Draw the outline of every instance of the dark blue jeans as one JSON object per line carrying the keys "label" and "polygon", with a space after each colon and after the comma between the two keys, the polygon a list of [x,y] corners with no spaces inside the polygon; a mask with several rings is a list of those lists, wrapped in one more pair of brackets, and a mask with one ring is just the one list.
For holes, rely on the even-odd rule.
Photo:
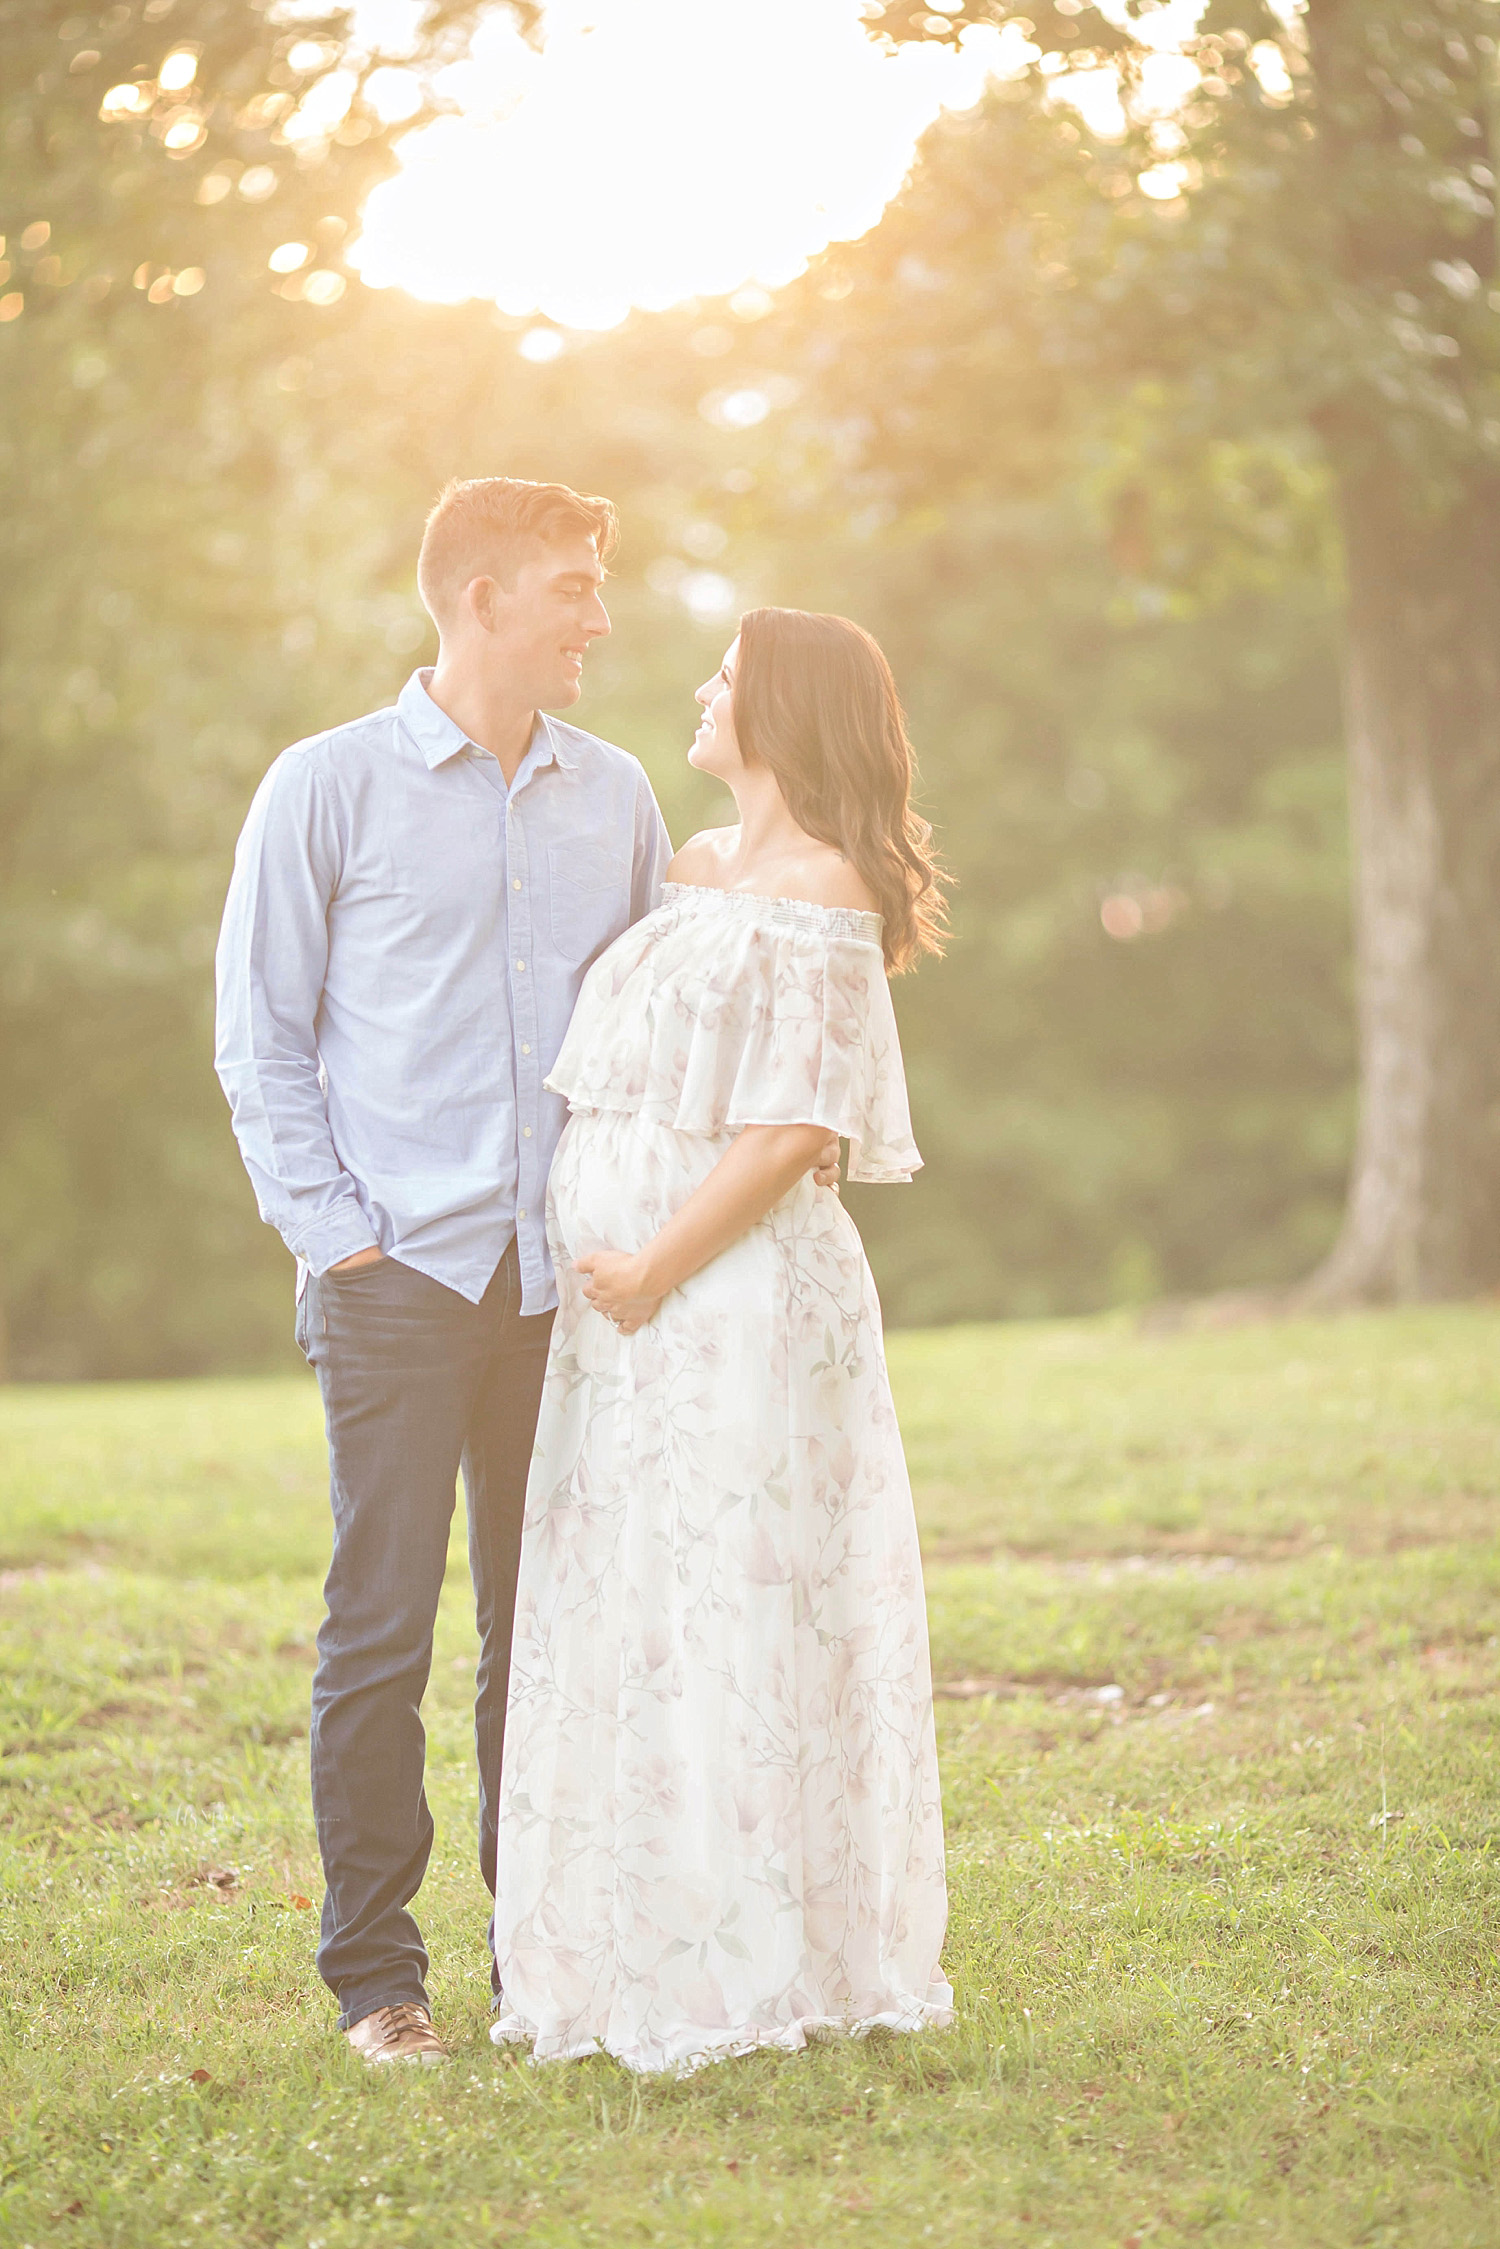
{"label": "dark blue jeans", "polygon": [[297,1339],[320,1381],[329,1440],[334,1540],[312,1697],[311,1753],[313,1802],[326,1881],[317,1966],[339,2002],[342,2029],[389,2004],[424,2000],[428,1956],[409,1906],[424,1878],[434,1832],[424,1789],[425,1733],[418,1713],[430,1670],[434,1626],[460,1465],[466,1482],[471,1567],[481,1643],[475,1707],[481,1871],[493,1896],[496,1848],[495,1822],[524,1497],[552,1316],[520,1317],[521,1278],[512,1244],[479,1305],[390,1258],[308,1282],[298,1312]]}

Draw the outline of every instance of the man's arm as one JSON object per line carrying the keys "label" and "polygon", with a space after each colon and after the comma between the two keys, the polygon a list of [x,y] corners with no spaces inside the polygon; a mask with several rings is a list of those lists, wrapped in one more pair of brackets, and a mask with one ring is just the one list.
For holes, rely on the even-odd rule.
{"label": "man's arm", "polygon": [[638,780],[632,872],[631,923],[638,921],[659,905],[662,885],[673,853],[671,840],[648,780],[642,770]]}
{"label": "man's arm", "polygon": [[342,864],[341,840],[326,784],[306,754],[286,753],[270,770],[257,793],[239,842],[217,951],[216,1069],[231,1107],[234,1129],[262,1216],[315,1274],[379,1244],[332,1143],[318,1069],[316,1025],[328,955],[327,914]]}

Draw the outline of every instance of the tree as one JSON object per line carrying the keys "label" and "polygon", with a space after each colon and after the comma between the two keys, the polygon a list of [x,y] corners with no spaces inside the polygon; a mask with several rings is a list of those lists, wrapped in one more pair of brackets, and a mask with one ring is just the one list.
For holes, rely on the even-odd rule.
{"label": "tree", "polygon": [[[210,954],[234,838],[257,778],[285,743],[387,700],[431,645],[412,579],[422,513],[449,474],[560,476],[619,501],[626,533],[609,599],[617,634],[592,660],[581,721],[643,755],[677,836],[729,811],[684,763],[695,683],[715,668],[737,599],[845,608],[881,634],[909,697],[929,806],[962,879],[953,953],[896,989],[927,1170],[908,1196],[864,1192],[859,1216],[893,1320],[1055,1311],[1285,1277],[1332,1237],[1348,1137],[1349,1040],[1341,776],[1329,620],[1329,471],[1306,422],[1196,405],[1197,361],[1167,367],[1150,296],[1176,321],[1187,222],[1110,191],[1130,170],[1019,81],[939,132],[886,221],[775,298],[686,306],[531,360],[518,323],[482,303],[442,308],[348,285],[334,237],[391,154],[355,93],[344,137],[301,139],[250,90],[295,97],[343,68],[338,29],[178,4],[82,71],[96,19],[12,17],[29,47],[2,125],[26,148],[2,216],[12,242],[46,217],[50,243],[18,250],[23,313],[0,324],[0,1033],[0,1270],[20,1374],[127,1376],[288,1363],[288,1260],[256,1216],[210,1067]],[[163,57],[197,47],[193,118],[161,96]],[[323,40],[315,70],[278,85],[300,40]],[[145,86],[151,109],[106,105],[115,84]]]}
{"label": "tree", "polygon": [[[0,1273],[19,1363],[37,1371],[93,1373],[191,1367],[232,1351],[250,1298],[274,1285],[229,1167],[225,1118],[208,1069],[207,974],[226,851],[252,782],[273,749],[319,722],[310,609],[344,625],[350,688],[391,665],[384,639],[414,624],[392,549],[405,524],[385,525],[360,478],[331,517],[325,481],[339,468],[340,384],[372,363],[397,385],[404,361],[389,302],[350,287],[339,255],[369,187],[391,167],[390,132],[367,105],[340,14],[291,21],[238,0],[158,0],[79,11],[52,0],[5,0],[0,16],[7,63],[0,198],[0,811]],[[187,1274],[239,1268],[243,1288],[198,1291]],[[441,49],[452,11],[428,10],[423,52]]]}
{"label": "tree", "polygon": [[703,493],[697,512],[722,518],[735,571],[752,562],[746,597],[845,609],[881,637],[908,702],[926,809],[958,878],[951,954],[895,988],[926,1170],[908,1195],[853,1194],[891,1318],[904,1321],[1074,1310],[1174,1293],[1285,1284],[1332,1239],[1347,1156],[1352,1045],[1328,480],[1307,440],[1216,440],[1174,481],[1127,414],[1080,298],[1113,270],[1117,224],[1076,129],[1014,85],[932,133],[909,187],[870,236],[830,254],[756,326],[709,334],[716,383],[785,400],[739,445],[743,498]]}
{"label": "tree", "polygon": [[1020,16],[1001,0],[945,3],[941,14],[893,5],[881,20],[888,36],[955,38],[969,22],[1009,22],[1031,38],[1030,93],[1055,107],[1079,69],[1114,70],[1127,103],[1119,142],[1079,134],[1099,221],[1057,323],[1071,366],[1119,386],[1121,440],[1163,480],[1190,484],[1224,441],[1313,439],[1335,484],[1347,586],[1344,637],[1360,1040],[1360,1120],[1343,1232],[1307,1291],[1317,1301],[1465,1294],[1500,1282],[1500,296],[1496,286],[1497,8],[1481,0],[1214,0],[1184,50],[1192,81],[1152,100],[1154,10],[1049,0]]}

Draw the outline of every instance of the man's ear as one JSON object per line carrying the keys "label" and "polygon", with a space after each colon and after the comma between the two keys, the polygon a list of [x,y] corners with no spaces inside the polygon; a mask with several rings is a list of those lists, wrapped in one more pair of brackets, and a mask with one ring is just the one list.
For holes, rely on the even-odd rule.
{"label": "man's ear", "polygon": [[462,599],[463,606],[483,630],[494,631],[498,622],[504,593],[495,580],[488,576],[477,576],[465,587]]}

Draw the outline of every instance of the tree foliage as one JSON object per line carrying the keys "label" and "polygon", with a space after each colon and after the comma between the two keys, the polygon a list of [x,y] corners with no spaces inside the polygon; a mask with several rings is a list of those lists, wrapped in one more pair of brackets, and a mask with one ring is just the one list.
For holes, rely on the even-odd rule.
{"label": "tree foliage", "polygon": [[965,20],[1001,20],[1035,35],[1026,96],[1056,112],[1085,69],[1113,71],[1124,103],[1114,145],[1072,127],[1092,212],[1060,274],[1062,357],[1081,386],[1117,403],[1104,442],[1139,463],[1143,491],[1181,493],[1195,512],[1226,442],[1323,464],[1335,499],[1349,599],[1342,638],[1354,826],[1361,1102],[1346,1225],[1313,1290],[1323,1298],[1459,1294],[1500,1280],[1500,1084],[1493,1031],[1500,987],[1500,677],[1494,651],[1500,628],[1500,291],[1495,290],[1497,35],[1492,0],[1313,0],[1272,8],[1257,0],[1215,0],[1178,56],[1171,99],[1152,96],[1153,40],[1164,18],[1147,6],[1103,10],[1066,0],[1021,19],[997,0],[935,15],[886,11],[892,35],[954,38]]}
{"label": "tree foliage", "polygon": [[[1399,153],[1413,241],[1397,280],[1360,279],[1311,188],[1301,35],[1250,9],[1207,19],[1204,91],[1168,134],[1143,117],[1115,144],[1091,138],[1040,69],[934,133],[910,189],[866,241],[831,252],[763,318],[692,305],[532,363],[489,307],[429,308],[349,282],[339,252],[390,147],[356,90],[339,128],[301,141],[287,126],[309,86],[343,68],[342,29],[181,0],[170,20],[131,15],[106,55],[100,18],[19,10],[30,49],[2,129],[26,149],[2,218],[24,310],[0,328],[6,419],[0,540],[0,1036],[0,1268],[18,1370],[116,1374],[258,1364],[285,1347],[287,1265],[253,1212],[209,1067],[208,961],[233,838],[256,778],[286,741],[386,700],[429,645],[411,570],[423,508],[450,473],[555,476],[614,495],[626,517],[611,640],[592,660],[583,720],[645,756],[676,833],[728,809],[683,764],[696,685],[732,630],[683,606],[705,566],[732,576],[740,598],[846,609],[885,640],[908,698],[929,810],[960,879],[952,955],[897,988],[927,1171],[910,1193],[856,1198],[893,1320],[1045,1310],[1292,1277],[1328,1246],[1350,1142],[1352,1055],[1336,641],[1339,571],[1332,428],[1394,427],[1433,500],[1484,450],[1486,296],[1426,269],[1480,257],[1487,218],[1432,190],[1459,166],[1422,111],[1423,159]],[[199,142],[170,153],[171,104],[100,120],[111,84],[145,84],[178,47],[196,47]],[[1067,8],[1029,11],[1041,47],[1147,67],[1130,29]],[[1293,93],[1270,98],[1253,56],[1274,40]],[[1171,162],[1191,192],[1154,202],[1135,181]],[[293,42],[323,42],[318,68],[288,77]],[[316,253],[280,277],[267,261],[287,241]]]}
{"label": "tree foliage", "polygon": [[[244,1308],[187,1277],[238,1255],[245,1235],[204,1057],[206,972],[226,840],[267,747],[306,728],[309,588],[329,622],[343,620],[355,693],[373,672],[367,622],[409,633],[410,603],[389,590],[393,538],[355,475],[333,521],[325,497],[342,471],[333,401],[388,308],[351,287],[340,258],[366,192],[391,164],[389,137],[362,100],[338,15],[285,22],[234,0],[157,0],[90,10],[9,0],[0,13],[8,66],[3,111],[0,500],[0,991],[0,1269],[20,1363],[103,1372],[232,1356]],[[303,254],[278,276],[271,253],[290,242]],[[328,131],[302,130],[321,100]]]}
{"label": "tree foliage", "polygon": [[1065,118],[1004,92],[933,138],[916,181],[872,237],[829,258],[740,349],[742,382],[768,366],[801,384],[797,403],[766,424],[744,536],[776,494],[766,581],[778,598],[849,609],[883,638],[908,695],[930,811],[959,878],[953,956],[897,992],[929,1168],[909,1197],[856,1199],[898,1317],[978,1316],[1285,1279],[1323,1252],[1333,1229],[1348,1144],[1350,1062],[1343,793],[1333,641],[1334,559],[1326,472],[1296,432],[1216,438],[1189,477],[1155,447],[1156,398],[1101,377],[1098,342],[1078,299],[1090,273],[1107,280],[1115,215],[1092,179],[1093,154]]}

